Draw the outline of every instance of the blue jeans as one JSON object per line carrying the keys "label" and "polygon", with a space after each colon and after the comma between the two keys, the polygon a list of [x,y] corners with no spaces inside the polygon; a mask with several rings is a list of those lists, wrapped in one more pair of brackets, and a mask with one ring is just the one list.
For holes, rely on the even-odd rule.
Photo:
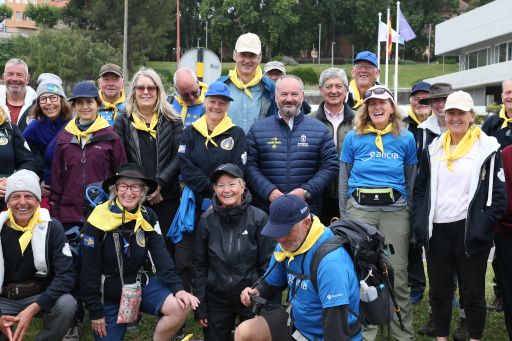
{"label": "blue jeans", "polygon": [[[151,277],[148,284],[142,288],[142,299],[140,307],[140,311],[153,315],[160,316],[160,310],[167,297],[172,294],[171,290],[162,282],[155,277]],[[107,336],[105,337],[100,337],[95,334],[95,340],[100,341],[112,341],[123,340],[126,330],[127,324],[117,324],[117,317],[119,308],[119,304],[109,304],[105,303],[103,307],[104,308],[106,324]]]}

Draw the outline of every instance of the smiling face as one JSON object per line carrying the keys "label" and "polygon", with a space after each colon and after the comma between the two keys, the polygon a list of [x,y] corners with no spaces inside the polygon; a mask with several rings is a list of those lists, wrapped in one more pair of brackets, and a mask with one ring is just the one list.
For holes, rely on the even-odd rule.
{"label": "smiling face", "polygon": [[61,100],[62,100],[60,96],[52,93],[43,93],[38,97],[39,104],[44,115],[51,120],[55,120],[60,114],[61,110]]}
{"label": "smiling face", "polygon": [[234,178],[226,174],[222,174],[218,179],[214,186],[214,190],[216,195],[223,206],[228,207],[234,207],[240,205],[242,201],[242,197],[245,189],[245,183],[242,179],[238,178]]}
{"label": "smiling face", "polygon": [[112,73],[106,73],[99,78],[98,83],[102,93],[105,99],[111,103],[113,103],[118,100],[121,96],[122,89],[123,85],[123,79],[116,74]]}
{"label": "smiling face", "polygon": [[503,83],[502,96],[501,94],[502,102],[504,105],[509,118],[512,117],[512,80],[508,80]]}
{"label": "smiling face", "polygon": [[7,89],[7,92],[15,94],[20,94],[24,93],[26,85],[28,84],[29,78],[25,65],[19,64],[8,64],[6,67],[3,75],[3,79]]}
{"label": "smiling face", "polygon": [[299,114],[304,96],[304,93],[299,82],[295,78],[291,77],[286,77],[279,80],[277,84],[276,91],[276,102],[280,113],[282,117],[286,118],[290,118],[295,116]]}
{"label": "smiling face", "polygon": [[229,101],[225,97],[221,96],[208,96],[204,102],[207,118],[208,120],[216,125],[223,119],[229,107]]}
{"label": "smiling face", "polygon": [[376,66],[371,63],[367,61],[359,61],[353,66],[351,71],[352,77],[355,81],[356,84],[359,89],[364,91],[371,87],[375,85],[375,82],[378,77],[380,73]]}
{"label": "smiling face", "polygon": [[30,220],[34,214],[38,206],[39,208],[39,203],[35,195],[30,192],[26,191],[22,191],[18,192],[14,192],[10,195],[6,204],[11,211],[17,224],[23,227],[27,226]]}
{"label": "smiling face", "polygon": [[460,139],[464,136],[468,130],[470,126],[474,121],[475,117],[475,113],[468,111],[463,111],[459,109],[448,109],[445,114],[446,126],[450,132],[453,138]]}
{"label": "smiling face", "polygon": [[138,77],[134,86],[135,96],[136,101],[138,106],[142,111],[146,111],[153,110],[158,96],[158,88],[155,83],[150,77],[144,76]]}
{"label": "smiling face", "polygon": [[249,52],[234,52],[233,56],[236,66],[237,72],[240,78],[244,79],[245,78],[252,78],[255,73],[256,69],[259,65],[261,61],[262,56]]}
{"label": "smiling face", "polygon": [[320,89],[322,95],[325,103],[329,106],[332,107],[342,106],[345,100],[347,93],[348,89],[345,87],[341,78],[334,77],[326,80]]}
{"label": "smiling face", "polygon": [[293,226],[289,231],[287,235],[280,237],[276,238],[276,240],[284,251],[294,252],[294,251],[298,250],[306,238],[309,232],[311,225],[311,218],[307,217]]}
{"label": "smiling face", "polygon": [[73,102],[73,108],[77,115],[80,120],[86,122],[95,120],[98,114],[99,107],[97,102],[95,98],[87,97],[83,98],[76,98]]}
{"label": "smiling face", "polygon": [[430,114],[431,110],[430,106],[422,104],[418,101],[425,98],[430,94],[426,91],[416,91],[410,98],[410,100],[411,106],[414,112],[418,117],[418,118],[422,118],[426,119],[426,117],[425,116]]}
{"label": "smiling face", "polygon": [[367,100],[368,115],[373,125],[376,129],[381,130],[385,129],[390,122],[390,118],[395,109],[393,103],[388,99],[371,98]]}
{"label": "smiling face", "polygon": [[139,205],[141,198],[144,185],[140,180],[126,177],[122,177],[117,180],[116,185],[116,193],[120,203],[126,210],[130,211],[135,209]]}

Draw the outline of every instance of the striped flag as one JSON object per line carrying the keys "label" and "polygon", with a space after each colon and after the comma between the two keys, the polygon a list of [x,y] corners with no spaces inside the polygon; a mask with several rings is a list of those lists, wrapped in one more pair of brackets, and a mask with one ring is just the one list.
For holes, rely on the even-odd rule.
{"label": "striped flag", "polygon": [[389,16],[387,25],[388,31],[387,30],[388,49],[387,54],[388,52],[388,59],[391,59],[392,54],[393,36],[393,32],[392,28],[391,17],[390,18]]}

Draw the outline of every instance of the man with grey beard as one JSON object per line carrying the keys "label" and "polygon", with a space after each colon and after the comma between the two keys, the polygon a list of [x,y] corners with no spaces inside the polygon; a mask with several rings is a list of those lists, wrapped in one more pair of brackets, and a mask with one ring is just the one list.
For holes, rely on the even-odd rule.
{"label": "man with grey beard", "polygon": [[322,123],[315,119],[304,115],[301,108],[304,97],[304,86],[301,79],[292,75],[287,75],[280,78],[276,84],[275,98],[278,109],[277,114],[254,123],[248,134],[248,154],[246,178],[253,194],[255,205],[268,212],[268,207],[271,202],[284,194],[293,194],[306,201],[309,205],[313,214],[319,215],[321,211],[321,199],[324,191],[334,181],[338,171],[338,159],[332,135]]}

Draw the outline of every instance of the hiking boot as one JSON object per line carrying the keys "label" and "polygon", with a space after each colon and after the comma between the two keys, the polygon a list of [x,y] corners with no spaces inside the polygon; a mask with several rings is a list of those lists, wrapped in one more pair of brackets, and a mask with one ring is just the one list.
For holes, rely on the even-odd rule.
{"label": "hiking boot", "polygon": [[489,310],[493,310],[500,313],[503,312],[503,297],[499,294],[497,294],[495,293],[491,300],[491,301],[487,306],[487,307]]}
{"label": "hiking boot", "polygon": [[427,322],[419,329],[418,333],[421,335],[430,336],[434,337],[435,335],[435,327],[434,320],[432,314],[429,314],[429,318]]}
{"label": "hiking boot", "polygon": [[68,330],[68,331],[64,337],[63,336],[63,341],[79,341],[81,336],[81,331],[82,323],[78,321],[76,321]]}
{"label": "hiking boot", "polygon": [[460,318],[459,323],[455,332],[453,336],[454,341],[467,341],[469,340],[469,336],[467,328],[467,323],[465,318]]}
{"label": "hiking boot", "polygon": [[416,305],[416,304],[420,303],[423,298],[423,291],[411,291],[410,296],[410,300],[412,305]]}

